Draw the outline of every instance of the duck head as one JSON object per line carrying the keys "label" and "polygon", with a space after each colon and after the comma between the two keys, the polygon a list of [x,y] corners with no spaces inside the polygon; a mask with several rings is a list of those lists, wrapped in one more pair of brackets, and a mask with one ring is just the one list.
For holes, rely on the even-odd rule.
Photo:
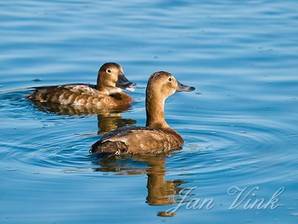
{"label": "duck head", "polygon": [[179,82],[171,73],[163,71],[159,71],[154,73],[149,79],[147,84],[146,93],[146,113],[147,117],[146,126],[152,128],[169,128],[169,126],[166,122],[164,118],[164,104],[167,98],[172,95],[176,92],[189,92],[195,90],[195,88],[190,86],[185,85]]}
{"label": "duck head", "polygon": [[117,93],[122,91],[122,89],[127,89],[131,88],[135,86],[135,83],[130,82],[125,76],[124,73],[123,69],[119,64],[112,62],[108,62],[110,63],[106,63],[101,66],[98,72],[97,85],[97,89],[100,91],[104,92],[109,95],[112,94]]}

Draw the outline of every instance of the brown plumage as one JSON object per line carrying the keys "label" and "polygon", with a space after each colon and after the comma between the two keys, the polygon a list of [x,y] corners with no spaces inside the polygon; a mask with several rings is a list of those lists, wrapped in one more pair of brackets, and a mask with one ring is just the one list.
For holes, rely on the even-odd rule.
{"label": "brown plumage", "polygon": [[102,65],[98,72],[97,85],[81,84],[72,84],[56,86],[37,87],[33,93],[28,96],[29,99],[36,102],[44,104],[57,104],[65,106],[70,106],[76,108],[92,108],[109,110],[110,109],[127,109],[132,102],[132,98],[121,90],[124,88],[132,87],[134,84],[128,81],[124,75],[123,69],[119,64],[113,63],[106,63]]}
{"label": "brown plumage", "polygon": [[155,73],[149,78],[146,91],[146,114],[147,116],[146,127],[127,127],[118,129],[104,135],[101,140],[100,140],[93,145],[91,151],[94,153],[104,153],[120,155],[131,154],[156,154],[167,153],[173,150],[181,149],[183,142],[182,137],[169,126],[165,120],[164,115],[164,104],[167,97],[173,94],[177,91],[193,91],[195,87],[190,87],[180,84],[170,73],[161,71]]}

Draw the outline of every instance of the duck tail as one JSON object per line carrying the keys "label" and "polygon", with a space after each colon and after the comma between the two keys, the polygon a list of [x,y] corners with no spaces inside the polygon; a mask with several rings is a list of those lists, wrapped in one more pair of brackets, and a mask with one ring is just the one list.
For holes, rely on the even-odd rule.
{"label": "duck tail", "polygon": [[44,100],[44,94],[41,92],[37,90],[34,91],[34,92],[27,96],[28,99],[34,101],[38,101],[43,102]]}
{"label": "duck tail", "polygon": [[103,141],[99,141],[92,145],[91,150],[92,153],[103,154],[109,154],[120,155],[126,152],[127,152],[128,149],[124,142],[118,141],[109,141],[101,142]]}

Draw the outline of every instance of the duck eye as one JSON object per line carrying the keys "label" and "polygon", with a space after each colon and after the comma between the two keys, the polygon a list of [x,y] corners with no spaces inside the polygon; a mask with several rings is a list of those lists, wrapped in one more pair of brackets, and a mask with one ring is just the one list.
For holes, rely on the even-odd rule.
{"label": "duck eye", "polygon": [[171,83],[172,79],[171,76],[170,78],[169,76],[168,81],[170,81]]}

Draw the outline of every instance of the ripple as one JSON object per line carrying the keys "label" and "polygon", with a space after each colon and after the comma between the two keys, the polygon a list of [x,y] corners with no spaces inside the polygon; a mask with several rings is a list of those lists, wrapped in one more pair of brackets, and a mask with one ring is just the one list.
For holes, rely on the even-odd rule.
{"label": "ripple", "polygon": [[[185,138],[185,144],[183,150],[173,155],[169,158],[168,165],[171,169],[168,175],[178,176],[182,176],[190,182],[199,183],[204,186],[209,186],[216,185],[216,187],[222,186],[223,189],[228,187],[229,183],[225,182],[221,177],[233,178],[233,184],[262,184],[287,178],[296,174],[290,174],[282,169],[275,169],[286,164],[293,168],[297,155],[293,155],[285,154],[282,149],[285,142],[290,142],[291,134],[295,132],[295,125],[282,122],[273,121],[264,117],[239,115],[238,117],[234,112],[229,112],[234,115],[221,114],[217,112],[213,112],[198,119],[196,114],[187,113],[187,117],[181,117],[177,118],[181,124],[178,129]],[[175,112],[178,114],[185,108]],[[188,122],[187,129],[183,126]],[[275,172],[274,176],[270,175]]]}
{"label": "ripple", "polygon": [[[0,214],[7,214],[0,221],[8,223],[44,221],[44,217],[54,217],[47,222],[98,222],[107,223],[107,217],[116,222],[139,223],[145,219],[153,223],[165,221],[154,217],[162,208],[150,205],[171,204],[169,196],[176,197],[181,189],[188,187],[199,187],[194,196],[210,196],[222,202],[226,189],[234,185],[240,186],[257,185],[265,188],[267,197],[275,187],[285,186],[286,190],[282,198],[283,206],[273,212],[282,220],[292,221],[291,216],[295,218],[297,179],[297,77],[297,2],[249,1],[239,4],[232,1],[117,1],[56,1],[17,0],[13,1],[1,1],[0,26],[0,128],[1,190],[6,193],[1,198]],[[164,160],[131,159],[111,161],[97,160],[89,155],[90,145],[98,140],[100,133],[97,116],[66,116],[39,110],[24,98],[31,91],[30,87],[64,83],[85,82],[95,83],[98,66],[107,61],[116,61],[122,64],[128,77],[138,83],[140,87],[132,95],[136,100],[131,110],[121,114],[117,125],[122,125],[126,120],[141,126],[145,124],[144,91],[149,75],[158,70],[169,70],[181,81],[195,86],[198,90],[195,94],[176,94],[167,101],[166,112],[168,123],[183,136],[185,143],[183,150],[174,153]],[[257,223],[268,222],[272,215],[269,211],[258,211],[259,216],[252,218],[252,212],[232,211],[226,212],[222,206],[207,212],[182,209],[171,219],[177,222],[196,222],[212,223],[229,218]],[[115,216],[115,211],[122,215],[123,204],[128,210],[125,221],[121,215]],[[40,206],[40,200],[45,201],[46,207]]]}
{"label": "ripple", "polygon": [[[268,167],[268,163],[278,163],[292,159],[284,155],[281,150],[276,150],[276,147],[281,146],[289,137],[289,133],[295,133],[294,127],[288,124],[282,123],[251,115],[237,115],[233,112],[226,111],[222,114],[218,111],[193,113],[192,109],[180,109],[173,100],[168,103],[170,108],[169,114],[184,114],[184,116],[178,115],[170,116],[168,120],[176,123],[172,126],[182,133],[186,142],[182,151],[173,155],[169,159],[170,175],[181,175],[190,177],[194,175],[217,176],[237,170],[236,174],[241,181],[243,176],[262,168],[266,169],[260,176],[270,174],[276,167],[272,165]],[[34,167],[55,169],[59,171],[67,169],[87,170],[96,167],[90,160],[88,153],[90,145],[98,138],[96,133],[83,135],[73,131],[78,129],[78,125],[74,118],[39,112],[23,97],[29,93],[25,91],[10,91],[0,95],[2,106],[1,112],[6,114],[10,117],[1,125],[7,126],[16,119],[23,121],[15,126],[13,130],[17,128],[26,130],[29,125],[34,129],[16,143],[12,142],[2,143],[6,153],[5,157],[12,157],[17,161]],[[131,111],[131,116],[139,111],[144,112],[142,99],[135,106],[135,110]],[[92,120],[92,116],[82,117],[81,123],[86,125]],[[144,97],[143,88],[139,88],[135,95],[143,99]],[[29,111],[24,118],[19,112],[25,110]],[[273,155],[268,155],[268,150],[274,150]],[[197,120],[198,113],[203,115]],[[186,108],[193,108],[186,105]],[[251,180],[255,177],[250,176]]]}

